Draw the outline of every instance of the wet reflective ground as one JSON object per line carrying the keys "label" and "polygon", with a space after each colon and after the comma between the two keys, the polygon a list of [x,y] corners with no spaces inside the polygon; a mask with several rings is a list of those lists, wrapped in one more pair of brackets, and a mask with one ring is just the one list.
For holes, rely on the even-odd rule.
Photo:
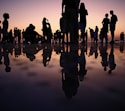
{"label": "wet reflective ground", "polygon": [[50,44],[26,45],[14,45],[8,44],[4,45],[0,45],[0,111],[115,111],[121,111],[125,110],[125,43],[117,43],[113,45],[107,44],[100,45],[100,43],[96,44],[92,43],[88,43],[87,45],[62,45],[56,44],[48,45]]}

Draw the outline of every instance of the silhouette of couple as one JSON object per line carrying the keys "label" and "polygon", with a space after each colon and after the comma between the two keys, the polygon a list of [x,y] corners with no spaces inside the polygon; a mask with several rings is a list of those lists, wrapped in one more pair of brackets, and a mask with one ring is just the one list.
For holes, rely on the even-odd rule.
{"label": "silhouette of couple", "polygon": [[116,23],[118,20],[117,16],[115,15],[113,10],[110,10],[111,18],[110,20],[108,17],[108,13],[105,14],[105,17],[102,22],[103,25],[102,30],[102,36],[101,41],[103,44],[103,40],[104,38],[107,44],[108,40],[107,34],[109,29],[109,25],[110,25],[111,39],[110,43],[114,43],[114,34],[116,27]]}
{"label": "silhouette of couple", "polygon": [[86,26],[86,17],[84,17],[88,14],[86,9],[85,8],[84,3],[81,3],[80,10],[79,9],[80,0],[62,0],[62,16],[61,20],[60,25],[61,28],[60,28],[63,33],[65,33],[67,38],[70,38],[70,42],[73,43],[78,43],[78,27],[79,29],[78,24],[78,13],[80,13],[80,15],[81,29],[82,35],[84,35],[84,31]]}

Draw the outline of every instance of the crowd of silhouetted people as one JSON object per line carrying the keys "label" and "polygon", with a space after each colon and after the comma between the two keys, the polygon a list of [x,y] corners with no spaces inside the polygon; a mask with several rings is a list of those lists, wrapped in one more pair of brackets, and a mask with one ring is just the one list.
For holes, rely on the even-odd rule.
{"label": "crowd of silhouetted people", "polygon": [[[33,44],[46,42],[48,43],[52,43],[53,40],[56,44],[56,42],[59,41],[59,43],[75,43],[75,44],[79,43],[80,40],[82,44],[83,43],[87,43],[88,39],[88,32],[86,28],[87,24],[87,20],[86,16],[88,15],[88,11],[86,8],[84,3],[79,0],[62,0],[62,9],[60,21],[60,29],[57,29],[53,34],[52,30],[51,25],[46,17],[43,17],[42,23],[42,27],[41,32],[42,30],[42,35],[35,31],[35,27],[33,24],[29,24],[21,33],[21,30],[16,27],[15,27],[13,32],[12,29],[8,32],[9,22],[8,24],[9,15],[8,13],[4,13],[3,15],[4,21],[2,22],[2,26],[0,26],[0,41],[2,44],[9,43],[16,43],[14,42],[21,43],[29,43]],[[108,43],[109,39],[108,38],[108,33],[110,30],[111,34],[111,39],[110,43],[114,43],[115,41],[114,36],[115,38],[115,34],[116,24],[118,20],[118,17],[115,15],[113,10],[110,10],[110,13],[111,17],[109,20],[109,15],[110,14],[106,13],[104,18],[102,21],[102,26],[100,30],[99,30],[98,26],[95,26],[95,29],[89,27],[89,29],[91,41],[93,41],[97,43],[99,40],[100,38],[101,43],[106,42],[104,43]],[[124,41],[124,32],[121,32],[120,36],[120,40],[123,41]],[[0,23],[1,25],[1,20]]]}

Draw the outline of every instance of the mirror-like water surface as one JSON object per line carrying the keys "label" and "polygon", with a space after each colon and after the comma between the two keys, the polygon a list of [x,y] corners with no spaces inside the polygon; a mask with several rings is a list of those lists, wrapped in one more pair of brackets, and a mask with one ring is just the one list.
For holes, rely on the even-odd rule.
{"label": "mirror-like water surface", "polygon": [[113,111],[111,110],[121,111],[121,109],[125,109],[125,72],[124,74],[125,66],[125,47],[124,43],[117,43],[113,45],[107,44],[108,45],[102,44],[89,43],[86,45],[65,45],[56,44],[48,45],[50,44],[24,45],[14,45],[8,44],[0,46],[0,105],[1,111],[48,111],[52,110],[61,111],[75,111],[81,110],[86,111],[90,110],[99,111]]}

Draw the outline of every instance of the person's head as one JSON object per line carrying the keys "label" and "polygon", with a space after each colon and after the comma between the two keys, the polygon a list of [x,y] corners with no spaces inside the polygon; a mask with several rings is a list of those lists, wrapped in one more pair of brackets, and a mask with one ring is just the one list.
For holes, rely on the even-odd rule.
{"label": "person's head", "polygon": [[4,19],[9,19],[9,14],[8,13],[4,13],[3,16]]}
{"label": "person's head", "polygon": [[85,9],[85,4],[82,2],[80,6],[80,8]]}
{"label": "person's head", "polygon": [[43,19],[44,20],[46,20],[45,16]]}
{"label": "person's head", "polygon": [[110,10],[110,14],[113,15],[114,14],[113,10]]}
{"label": "person's head", "polygon": [[108,18],[108,13],[107,14],[106,12],[105,17]]}

